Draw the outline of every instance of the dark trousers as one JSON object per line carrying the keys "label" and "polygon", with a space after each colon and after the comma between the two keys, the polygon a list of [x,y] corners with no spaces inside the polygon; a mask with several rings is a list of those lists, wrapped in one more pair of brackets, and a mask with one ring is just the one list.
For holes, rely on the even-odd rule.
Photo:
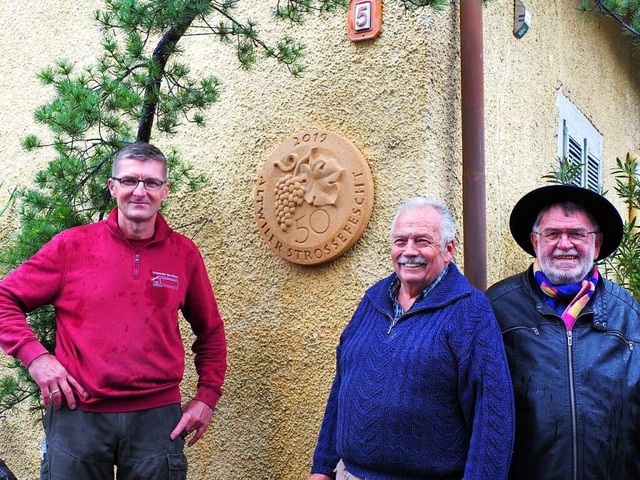
{"label": "dark trousers", "polygon": [[153,409],[123,413],[99,413],[70,410],[64,407],[59,410],[49,409],[45,417],[46,451],[43,456],[41,467],[41,480],[67,480],[71,479],[104,480],[114,480],[114,466],[118,480],[186,480],[187,460],[183,453],[184,435],[174,441],[170,440],[170,434],[181,418],[180,404],[175,404]]}

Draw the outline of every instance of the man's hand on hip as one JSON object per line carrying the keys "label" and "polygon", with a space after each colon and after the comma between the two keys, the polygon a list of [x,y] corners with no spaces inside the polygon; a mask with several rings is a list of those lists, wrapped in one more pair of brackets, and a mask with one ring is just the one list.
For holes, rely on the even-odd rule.
{"label": "man's hand on hip", "polygon": [[49,407],[52,400],[55,409],[59,409],[62,404],[62,398],[64,397],[69,408],[76,409],[76,399],[74,393],[74,389],[80,396],[86,396],[86,391],[66,369],[61,364],[56,357],[50,354],[44,354],[34,359],[28,367],[29,373],[39,387],[41,391],[45,407]]}
{"label": "man's hand on hip", "polygon": [[185,429],[188,435],[195,431],[195,435],[188,442],[189,447],[195,444],[204,434],[209,424],[213,414],[213,409],[203,402],[196,400],[190,400],[183,408],[182,416],[177,426],[172,432],[170,436],[171,440],[175,440]]}

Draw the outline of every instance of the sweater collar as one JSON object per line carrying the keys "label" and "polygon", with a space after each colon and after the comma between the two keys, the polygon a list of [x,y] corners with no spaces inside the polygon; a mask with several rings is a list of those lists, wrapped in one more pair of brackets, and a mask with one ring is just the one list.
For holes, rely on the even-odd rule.
{"label": "sweater collar", "polygon": [[[410,312],[417,311],[423,309],[432,309],[441,308],[471,293],[472,288],[467,279],[460,273],[455,264],[452,261],[448,266],[448,272],[442,278],[425,297],[415,303]],[[374,304],[379,309],[393,314],[393,304],[388,292],[394,282],[398,280],[397,275],[393,273],[372,286],[365,294]]]}
{"label": "sweater collar", "polygon": [[[401,284],[399,278],[397,277],[393,280],[389,289],[389,293],[394,309],[394,318],[406,313],[402,308],[398,300],[398,296]],[[438,284],[448,272],[448,263],[435,280],[428,285],[415,299],[413,304],[408,311],[412,309],[414,306],[419,304]]]}

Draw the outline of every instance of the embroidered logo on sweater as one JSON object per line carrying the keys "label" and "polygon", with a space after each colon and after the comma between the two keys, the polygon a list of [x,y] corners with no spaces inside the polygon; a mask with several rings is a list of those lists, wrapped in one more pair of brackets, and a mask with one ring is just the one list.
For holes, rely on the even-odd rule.
{"label": "embroidered logo on sweater", "polygon": [[167,288],[175,290],[178,290],[178,276],[176,275],[160,272],[152,271],[153,276],[151,280],[153,287],[163,288]]}

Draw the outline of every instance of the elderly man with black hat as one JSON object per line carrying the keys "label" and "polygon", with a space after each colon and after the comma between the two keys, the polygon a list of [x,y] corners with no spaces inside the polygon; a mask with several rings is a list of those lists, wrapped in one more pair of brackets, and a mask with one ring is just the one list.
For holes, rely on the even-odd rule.
{"label": "elderly man with black hat", "polygon": [[518,245],[535,258],[532,265],[524,272],[506,279],[491,287],[487,293],[502,330],[514,388],[516,409],[516,438],[509,479],[527,480],[578,479],[609,480],[640,479],[640,353],[633,350],[640,337],[640,304],[623,288],[601,276],[594,262],[605,258],[617,248],[622,238],[623,223],[615,207],[601,195],[582,188],[566,185],[540,187],[526,195],[516,204],[511,214],[510,229]]}

